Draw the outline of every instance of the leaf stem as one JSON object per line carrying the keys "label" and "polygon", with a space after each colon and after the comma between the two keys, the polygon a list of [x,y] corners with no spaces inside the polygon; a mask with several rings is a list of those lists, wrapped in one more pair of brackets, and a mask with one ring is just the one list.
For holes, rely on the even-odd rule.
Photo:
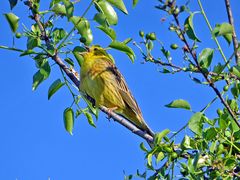
{"label": "leaf stem", "polygon": [[226,137],[221,133],[220,132],[221,137],[225,140],[235,148],[239,151],[237,152],[240,152],[240,148],[237,147],[233,142],[228,140],[228,138],[224,138]]}
{"label": "leaf stem", "polygon": [[185,124],[185,125],[172,135],[169,139],[169,140],[176,136],[178,134],[188,126],[188,123]]}
{"label": "leaf stem", "polygon": [[79,103],[76,103],[76,99],[74,98],[78,95],[74,94],[74,93],[71,88],[69,84],[69,82],[64,73],[62,69],[60,68],[61,73],[64,79],[65,83],[73,98],[73,102],[71,106],[72,107],[74,103],[80,111],[82,111],[81,107],[77,104]]}
{"label": "leaf stem", "polygon": [[[213,30],[208,19],[202,5],[201,0],[197,0],[200,8],[201,10],[201,12],[204,18],[211,33],[211,35]],[[228,62],[226,57],[219,43],[219,42],[216,37],[213,36],[213,38],[215,42],[222,57],[225,63],[226,63]],[[230,65],[228,63],[227,65],[228,69],[230,69]]]}
{"label": "leaf stem", "polygon": [[4,49],[9,50],[20,52],[24,52],[25,51],[20,49],[8,47],[6,46],[1,46],[0,44],[0,49]]}
{"label": "leaf stem", "polygon": [[64,73],[63,74],[63,70],[60,68],[61,73],[64,79],[64,81],[71,94],[74,99],[75,99],[75,95],[76,96],[73,92],[68,83],[68,81]]}
{"label": "leaf stem", "polygon": [[203,114],[206,110],[207,109],[218,99],[218,96],[216,96],[213,100],[206,105],[200,112],[203,112]]}

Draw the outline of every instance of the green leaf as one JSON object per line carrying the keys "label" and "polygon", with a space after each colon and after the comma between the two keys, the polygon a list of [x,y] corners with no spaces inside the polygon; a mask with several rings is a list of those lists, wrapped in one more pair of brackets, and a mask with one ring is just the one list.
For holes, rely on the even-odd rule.
{"label": "green leaf", "polygon": [[[237,142],[238,139],[239,140],[240,138],[240,130],[239,130],[235,132],[234,132],[233,136]],[[239,142],[239,141],[238,141],[238,142]]]}
{"label": "green leaf", "polygon": [[240,66],[234,66],[230,69],[231,73],[233,73],[235,75],[239,78],[240,78]]}
{"label": "green leaf", "polygon": [[28,36],[27,43],[27,48],[28,50],[32,49],[41,45],[41,41],[40,38],[36,38],[31,36],[29,38]]}
{"label": "green leaf", "polygon": [[142,149],[144,152],[148,152],[148,151],[143,142],[140,144],[141,151]]}
{"label": "green leaf", "polygon": [[204,68],[208,68],[211,64],[213,56],[214,50],[210,48],[207,48],[205,49],[200,53],[198,61],[199,61],[200,66]]}
{"label": "green leaf", "polygon": [[11,10],[15,7],[18,1],[19,0],[7,0],[9,1]]}
{"label": "green leaf", "polygon": [[139,0],[133,0],[133,6],[134,8],[137,4]]}
{"label": "green leaf", "polygon": [[232,37],[233,29],[232,25],[228,23],[223,23],[221,24],[216,24],[216,25],[212,32],[213,36],[213,37],[222,36],[223,36],[230,46],[231,40],[232,42]]}
{"label": "green leaf", "polygon": [[199,152],[197,152],[194,154],[194,157],[193,166],[195,172],[197,170],[197,166],[199,161]]}
{"label": "green leaf", "polygon": [[228,114],[223,114],[222,116],[221,114],[221,118],[220,116],[218,122],[220,128],[222,129],[226,129],[228,126],[228,124],[230,120]]}
{"label": "green leaf", "polygon": [[116,25],[118,22],[118,18],[117,14],[113,8],[110,3],[109,3],[105,0],[101,0],[97,2],[95,0],[94,2],[97,10],[102,13],[106,16],[106,19],[109,25]]}
{"label": "green leaf", "polygon": [[216,149],[217,141],[213,141],[209,149],[211,153],[214,153],[215,149]]}
{"label": "green leaf", "polygon": [[34,74],[33,79],[32,89],[33,91],[37,89],[37,88],[42,82],[48,78],[51,71],[51,69],[47,60],[46,60],[40,65],[42,66],[38,69],[40,70],[38,71]]}
{"label": "green leaf", "polygon": [[32,25],[31,28],[32,32],[37,36],[39,36],[41,33],[41,31],[37,23],[36,23]]}
{"label": "green leaf", "polygon": [[97,28],[101,30],[102,31],[107,35],[114,41],[116,38],[116,34],[114,30],[112,28],[103,26],[98,26]]}
{"label": "green leaf", "polygon": [[84,47],[76,46],[73,50],[72,52],[78,63],[80,67],[81,67],[81,66],[84,60],[82,55],[81,57],[81,55],[82,52],[86,52],[86,49],[82,48]]}
{"label": "green leaf", "polygon": [[56,4],[60,3],[62,0],[52,0],[50,4],[49,8],[51,8]]}
{"label": "green leaf", "polygon": [[147,176],[146,171],[142,173],[141,174],[137,168],[136,178],[137,177],[138,177],[146,179],[146,174]]}
{"label": "green leaf", "polygon": [[214,71],[213,69],[214,72],[219,74],[220,73],[223,71],[225,66],[220,64],[219,62],[215,67],[214,65]]}
{"label": "green leaf", "polygon": [[222,36],[225,37],[223,38],[227,41],[228,45],[230,45],[232,41],[232,35],[230,34],[226,34]]}
{"label": "green leaf", "polygon": [[154,45],[152,41],[148,41],[146,45],[148,52],[149,52],[153,49]]}
{"label": "green leaf", "polygon": [[167,70],[169,69],[163,68],[163,70],[159,72],[165,73],[163,74],[171,73],[171,71]]}
{"label": "green leaf", "polygon": [[112,41],[110,45],[108,46],[110,47],[121,51],[127,54],[131,61],[134,62],[135,56],[135,55],[132,49],[129,47],[124,43],[117,41]]}
{"label": "green leaf", "polygon": [[185,21],[184,26],[186,32],[189,38],[195,41],[200,42],[201,42],[196,35],[194,31],[193,20],[194,15],[198,12],[194,12],[196,13],[191,13]]}
{"label": "green leaf", "polygon": [[123,13],[128,14],[128,12],[123,1],[124,0],[107,0],[108,2],[123,12]]}
{"label": "green leaf", "polygon": [[44,62],[45,64],[47,60],[45,55],[41,54],[36,55],[34,58],[33,56],[34,61],[35,59],[36,67],[40,69],[44,64]]}
{"label": "green leaf", "polygon": [[16,32],[18,28],[19,17],[12,13],[8,13],[3,15],[5,16],[5,17],[8,22],[12,32],[15,33],[16,33]]}
{"label": "green leaf", "polygon": [[64,5],[60,4],[54,4],[51,10],[52,11],[56,14],[62,15],[66,15],[66,9]]}
{"label": "green leaf", "polygon": [[228,34],[232,34],[233,32],[233,28],[231,24],[227,23],[224,23],[220,24],[216,24],[215,28],[213,29],[212,33],[215,37],[220,36],[222,36]]}
{"label": "green leaf", "polygon": [[67,32],[62,28],[55,28],[52,33],[53,39],[56,44],[62,40],[67,34]]}
{"label": "green leaf", "polygon": [[64,4],[66,11],[66,15],[68,19],[68,22],[69,20],[73,15],[74,8],[73,3],[69,0],[62,0]]}
{"label": "green leaf", "polygon": [[235,83],[237,84],[233,84],[235,85],[231,88],[231,92],[235,99],[237,99],[239,95],[240,91],[239,93],[240,87],[239,89],[239,84]]}
{"label": "green leaf", "polygon": [[48,93],[48,101],[52,96],[53,95],[65,84],[63,83],[62,83],[60,79],[58,79],[54,81],[49,88]]}
{"label": "green leaf", "polygon": [[216,138],[217,134],[217,132],[216,128],[211,127],[206,129],[205,128],[204,137],[207,141],[214,140],[212,139]]}
{"label": "green leaf", "polygon": [[83,43],[88,46],[89,46],[93,40],[93,37],[91,29],[87,29],[82,35],[82,37],[86,39],[86,42]]}
{"label": "green leaf", "polygon": [[237,132],[239,129],[239,127],[237,123],[231,118],[231,128],[233,132]]}
{"label": "green leaf", "polygon": [[85,115],[87,119],[89,124],[94,127],[96,128],[96,126],[93,120],[92,115],[88,112],[84,112],[84,116]]}
{"label": "green leaf", "polygon": [[147,163],[149,167],[152,167],[152,158],[153,154],[151,153],[150,152],[147,156]]}
{"label": "green leaf", "polygon": [[233,28],[231,24],[227,23],[223,23],[219,26],[217,34],[214,35],[219,36],[228,34],[231,34],[231,36],[233,32]]}
{"label": "green leaf", "polygon": [[192,149],[191,144],[191,140],[189,136],[185,135],[181,143],[181,146],[182,150],[188,149]]}
{"label": "green leaf", "polygon": [[157,163],[160,162],[163,158],[164,160],[164,156],[165,157],[163,152],[159,152],[157,155],[156,161]]}
{"label": "green leaf", "polygon": [[124,176],[124,180],[132,180],[133,176],[134,175],[127,175],[129,176],[125,175]]}
{"label": "green leaf", "polygon": [[70,18],[70,20],[74,25],[78,31],[80,35],[81,33],[81,36],[84,32],[85,31],[90,28],[90,25],[87,19],[79,17],[80,16],[74,16]]}
{"label": "green leaf", "polygon": [[37,89],[37,88],[44,80],[44,76],[39,69],[35,74],[34,73],[33,80],[32,89],[33,91]]}
{"label": "green leaf", "polygon": [[64,61],[68,63],[70,66],[74,67],[74,61],[70,58],[65,58]]}
{"label": "green leaf", "polygon": [[128,38],[124,40],[123,43],[126,44],[127,44],[132,41],[132,38]]}
{"label": "green leaf", "polygon": [[161,50],[161,51],[166,58],[169,59],[170,55],[170,51],[165,49],[162,45]]}
{"label": "green leaf", "polygon": [[188,123],[188,125],[190,129],[191,130],[198,135],[201,136],[202,132],[202,126],[203,128],[202,119],[203,114],[200,112],[198,112],[194,114],[190,119]]}
{"label": "green leaf", "polygon": [[21,53],[20,56],[20,57],[33,54],[34,54],[38,53],[36,52],[31,49],[27,50]]}
{"label": "green leaf", "polygon": [[240,162],[237,162],[235,158],[231,157],[229,158],[227,158],[224,163],[224,169],[226,170],[230,170],[234,169],[234,168],[236,165],[237,164]]}
{"label": "green leaf", "polygon": [[194,82],[198,84],[202,84],[202,82],[198,79],[194,77],[191,77],[191,78]]}
{"label": "green leaf", "polygon": [[74,113],[72,109],[73,108],[66,108],[64,111],[63,115],[64,123],[64,124],[66,131],[72,135],[73,135],[72,133],[74,125]]}
{"label": "green leaf", "polygon": [[98,119],[99,111],[99,109],[93,106],[92,102],[89,101],[91,100],[89,100],[84,96],[81,97],[84,99],[88,106],[89,111],[94,115],[96,119]]}
{"label": "green leaf", "polygon": [[93,40],[93,37],[92,32],[90,28],[90,25],[87,19],[76,16],[74,16],[70,18],[70,20],[74,25],[75,27],[78,31],[81,36],[86,39],[85,43],[84,44],[86,45],[90,45]]}
{"label": "green leaf", "polygon": [[98,23],[103,26],[108,26],[108,23],[106,17],[103,13],[96,13],[93,19]]}
{"label": "green leaf", "polygon": [[182,99],[177,99],[179,100],[175,100],[170,103],[166,105],[165,106],[169,108],[180,108],[190,110],[191,108],[190,104],[186,101]]}
{"label": "green leaf", "polygon": [[46,60],[41,66],[40,70],[41,74],[45,77],[43,78],[46,79],[49,77],[51,70],[51,68],[48,61]]}
{"label": "green leaf", "polygon": [[166,129],[160,132],[161,133],[156,133],[154,137],[155,144],[159,144],[158,145],[162,142],[162,138],[163,138],[171,131],[168,129]]}

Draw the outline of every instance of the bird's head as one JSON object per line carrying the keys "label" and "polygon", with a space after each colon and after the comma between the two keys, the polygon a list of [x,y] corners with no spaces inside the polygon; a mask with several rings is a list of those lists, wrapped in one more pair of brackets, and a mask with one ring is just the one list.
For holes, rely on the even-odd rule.
{"label": "bird's head", "polygon": [[95,46],[90,47],[88,50],[89,53],[94,56],[108,56],[108,54],[105,50],[105,49],[98,45],[93,45]]}
{"label": "bird's head", "polygon": [[91,56],[108,56],[108,54],[105,49],[98,45],[94,45],[90,47],[85,46],[85,51],[81,52],[80,51],[80,55],[84,56],[82,57]]}
{"label": "bird's head", "polygon": [[84,51],[80,52],[80,55],[86,60],[93,59],[95,59],[91,57],[103,58],[102,57],[106,58],[110,60],[114,63],[114,60],[112,56],[105,51],[107,50],[98,45],[94,45],[90,47],[88,47],[86,46]]}

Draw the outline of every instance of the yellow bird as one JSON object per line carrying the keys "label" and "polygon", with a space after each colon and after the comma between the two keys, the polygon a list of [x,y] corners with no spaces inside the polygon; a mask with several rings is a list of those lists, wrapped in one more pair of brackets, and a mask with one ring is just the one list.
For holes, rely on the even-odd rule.
{"label": "yellow bird", "polygon": [[152,135],[154,135],[153,131],[150,129],[144,120],[140,109],[137,103],[126,84],[125,80],[123,76],[114,64],[112,60],[105,50],[99,46],[95,45],[87,49],[87,52],[80,53],[84,59],[81,66],[80,79],[80,91],[88,95],[95,100],[95,107],[104,106],[129,120],[132,123],[142,130],[147,132]]}

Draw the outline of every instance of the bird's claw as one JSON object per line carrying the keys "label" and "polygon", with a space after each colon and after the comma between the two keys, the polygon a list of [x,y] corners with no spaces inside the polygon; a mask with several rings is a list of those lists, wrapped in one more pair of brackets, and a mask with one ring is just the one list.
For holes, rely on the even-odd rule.
{"label": "bird's claw", "polygon": [[111,113],[118,108],[116,107],[112,107],[114,108],[108,108],[107,115],[108,115],[107,118],[110,122],[111,117]]}

